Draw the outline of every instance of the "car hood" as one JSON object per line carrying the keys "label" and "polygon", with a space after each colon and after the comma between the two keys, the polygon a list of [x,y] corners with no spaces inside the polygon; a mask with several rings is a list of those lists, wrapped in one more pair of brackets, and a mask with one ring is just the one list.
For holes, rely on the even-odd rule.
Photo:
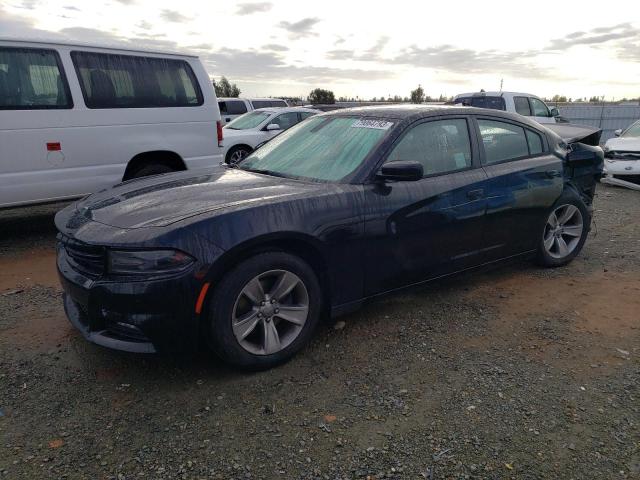
{"label": "car hood", "polygon": [[605,145],[609,150],[618,151],[625,151],[640,152],[640,137],[618,137],[616,138],[612,138],[607,141]]}
{"label": "car hood", "polygon": [[186,172],[156,176],[123,183],[89,196],[77,203],[75,216],[82,216],[84,221],[91,220],[102,224],[124,229],[148,227],[163,227],[197,215],[231,208],[240,209],[288,197],[307,195],[326,188],[326,184],[317,184],[258,174],[221,166],[212,169],[211,173],[198,175]]}

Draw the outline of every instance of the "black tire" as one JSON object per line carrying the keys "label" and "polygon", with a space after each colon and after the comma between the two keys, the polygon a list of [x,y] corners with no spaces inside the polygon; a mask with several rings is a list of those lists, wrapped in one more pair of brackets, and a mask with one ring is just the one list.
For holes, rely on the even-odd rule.
{"label": "black tire", "polygon": [[[236,163],[251,153],[253,151],[249,147],[243,146],[235,146],[230,149],[227,153],[225,160],[226,163],[229,164]],[[242,158],[234,160],[233,159],[234,156],[238,156]]]}
{"label": "black tire", "polygon": [[[564,192],[554,205],[547,213],[544,224],[541,229],[540,238],[537,250],[536,260],[539,265],[552,268],[563,266],[571,262],[581,251],[587,238],[590,229],[591,219],[591,215],[588,208],[578,194],[574,190],[570,189]],[[551,254],[545,247],[545,236],[548,232],[547,221],[551,214],[566,205],[572,205],[577,208],[582,218],[582,224],[581,235],[575,246],[568,255],[559,258]]]}
{"label": "black tire", "polygon": [[171,167],[162,163],[151,163],[143,166],[135,171],[131,176],[131,178],[140,178],[153,175],[163,174],[170,173],[176,171]]}
{"label": "black tire", "polygon": [[[316,275],[311,267],[299,257],[283,252],[268,252],[258,254],[240,263],[232,270],[226,273],[216,288],[208,302],[207,315],[204,319],[204,326],[210,347],[223,361],[240,368],[248,370],[265,370],[286,362],[306,345],[311,338],[320,320],[323,300],[321,288]],[[233,331],[232,322],[236,302],[245,286],[258,275],[280,269],[294,273],[302,282],[308,294],[309,305],[307,318],[298,335],[288,346],[273,354],[255,354],[248,351],[240,344]]]}

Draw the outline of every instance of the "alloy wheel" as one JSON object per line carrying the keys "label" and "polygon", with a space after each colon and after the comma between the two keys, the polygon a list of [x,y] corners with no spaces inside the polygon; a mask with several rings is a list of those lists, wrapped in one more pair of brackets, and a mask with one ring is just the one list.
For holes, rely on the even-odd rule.
{"label": "alloy wheel", "polygon": [[580,242],[583,232],[583,219],[582,214],[578,208],[571,204],[566,204],[558,207],[551,213],[547,221],[544,232],[543,239],[544,248],[549,255],[556,259],[561,259],[565,258],[575,250]]}
{"label": "alloy wheel", "polygon": [[295,274],[286,270],[271,270],[258,275],[246,284],[236,299],[232,315],[232,327],[234,335],[241,346],[247,351],[256,355],[271,355],[284,349],[292,343],[299,335],[307,320],[309,312],[309,294],[303,281]]}
{"label": "alloy wheel", "polygon": [[231,164],[235,164],[239,162],[246,157],[247,157],[249,152],[241,148],[236,150],[231,154],[229,159]]}

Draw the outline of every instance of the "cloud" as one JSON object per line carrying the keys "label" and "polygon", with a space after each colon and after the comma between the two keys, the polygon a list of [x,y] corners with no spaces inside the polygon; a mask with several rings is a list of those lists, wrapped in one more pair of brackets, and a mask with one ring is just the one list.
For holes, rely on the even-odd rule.
{"label": "cloud", "polygon": [[313,18],[305,18],[296,22],[281,21],[278,26],[288,31],[290,38],[295,39],[312,36],[316,36],[318,34],[312,31],[313,27],[321,20],[318,18]]}
{"label": "cloud", "polygon": [[640,38],[640,32],[629,23],[623,23],[606,27],[598,27],[586,32],[577,32],[571,33],[561,38],[551,40],[545,50],[556,51],[564,51],[576,46],[583,45],[596,47],[609,42]]}
{"label": "cloud", "polygon": [[224,48],[218,51],[207,54],[201,54],[201,58],[207,67],[208,71],[216,74],[239,79],[289,80],[308,82],[326,82],[344,80],[360,80],[364,78],[371,80],[390,78],[394,75],[388,71],[372,69],[355,69],[351,68],[343,69],[339,68],[308,66],[297,66],[285,63],[281,55],[277,53],[260,52],[252,50],[247,51],[228,48]]}
{"label": "cloud", "polygon": [[143,20],[136,24],[136,27],[141,29],[144,30],[151,30],[153,26],[152,25],[150,22]]}
{"label": "cloud", "polygon": [[135,0],[114,0],[117,2],[126,5],[131,5],[135,3],[137,1]]}
{"label": "cloud", "polygon": [[175,10],[165,9],[160,13],[161,18],[169,22],[176,23],[186,23],[192,20],[188,17]]}
{"label": "cloud", "polygon": [[277,44],[268,44],[263,46],[263,50],[270,51],[282,52],[290,50],[289,49],[289,47],[283,45]]}
{"label": "cloud", "polygon": [[381,53],[390,40],[388,36],[381,36],[374,45],[360,54],[356,54],[353,50],[345,49],[337,49],[327,52],[326,57],[332,60],[350,60],[365,61],[384,62]]}
{"label": "cloud", "polygon": [[70,11],[81,11],[78,7],[72,6],[64,6],[63,8]]}
{"label": "cloud", "polygon": [[254,14],[255,13],[266,12],[270,10],[274,5],[270,2],[253,2],[251,3],[242,3],[237,5],[236,14],[241,16]]}

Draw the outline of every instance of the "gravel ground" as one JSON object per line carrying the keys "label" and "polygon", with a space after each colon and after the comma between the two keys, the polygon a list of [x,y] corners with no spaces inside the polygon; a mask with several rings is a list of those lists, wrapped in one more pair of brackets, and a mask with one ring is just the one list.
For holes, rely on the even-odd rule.
{"label": "gravel ground", "polygon": [[56,207],[0,212],[0,478],[15,479],[355,479],[639,479],[640,471],[640,193],[602,185],[596,200],[596,225],[582,254],[568,267],[548,271],[523,262],[457,277],[376,302],[332,326],[321,327],[313,343],[291,362],[271,371],[251,375],[231,370],[205,353],[179,357],[142,356],[110,351],[86,342],[65,320],[54,268],[52,217]]}

